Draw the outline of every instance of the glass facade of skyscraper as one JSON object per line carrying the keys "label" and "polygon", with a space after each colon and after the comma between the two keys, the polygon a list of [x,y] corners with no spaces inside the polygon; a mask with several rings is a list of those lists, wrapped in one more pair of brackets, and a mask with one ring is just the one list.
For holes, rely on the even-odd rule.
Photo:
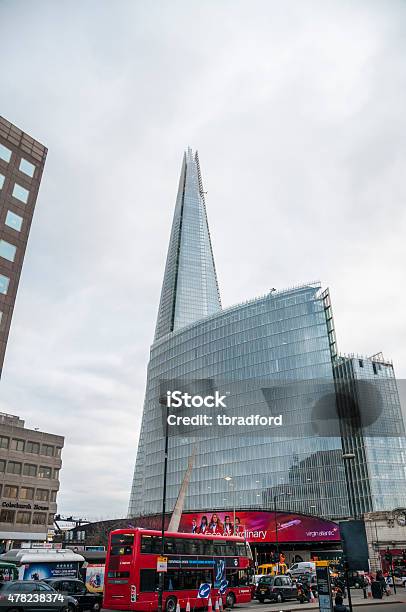
{"label": "glass facade of skyscraper", "polygon": [[[136,515],[158,512],[162,501],[162,460],[163,454],[162,407],[159,403],[160,380],[183,379],[220,379],[230,381],[254,381],[254,391],[247,392],[243,400],[248,404],[266,381],[333,380],[332,366],[325,314],[319,286],[309,285],[298,289],[277,293],[228,309],[164,337],[152,345],[143,420],[129,514]],[[242,436],[240,432],[223,436],[209,435],[197,439],[174,437],[169,439],[168,508],[173,508],[189,459],[195,445],[196,459],[184,509],[214,508],[232,504],[234,497],[239,506],[263,507],[272,503],[273,491],[283,492],[290,484],[289,499],[281,497],[278,505],[296,511],[324,516],[345,516],[348,512],[346,483],[340,438],[302,437],[299,430],[290,437]],[[311,420],[311,406],[298,402],[303,424]],[[231,491],[225,476],[232,476],[233,487]]]}
{"label": "glass facade of skyscraper", "polygon": [[342,421],[342,439],[345,453],[355,455],[346,465],[348,475],[351,511],[353,515],[359,516],[366,512],[378,511],[406,507],[406,450],[405,429],[393,366],[380,353],[372,357],[340,357],[336,360],[334,370],[336,380],[343,384],[348,392],[348,396],[356,401],[364,415],[368,416],[372,412],[376,412],[376,418],[360,427],[352,422]]}
{"label": "glass facade of skyscraper", "polygon": [[[311,283],[292,289],[277,291],[273,289],[265,296],[222,310],[208,226],[198,157],[189,150],[184,156],[163,282],[154,342],[151,348],[143,415],[128,516],[142,516],[157,513],[162,509],[164,446],[165,388],[173,391],[173,380],[197,386],[207,383],[227,394],[227,389],[234,388],[227,400],[230,413],[235,414],[242,409],[255,414],[269,391],[273,399],[280,393],[286,414],[291,418],[290,427],[253,433],[239,428],[202,428],[192,434],[183,429],[169,436],[167,491],[167,511],[174,509],[190,460],[194,463],[182,509],[208,512],[223,508],[274,509],[310,514],[328,518],[344,518],[366,510],[404,504],[406,485],[403,427],[393,370],[382,369],[381,377],[383,405],[380,425],[396,420],[391,443],[389,437],[378,436],[375,429],[358,444],[359,431],[347,431],[337,412],[337,384],[344,381],[348,398],[354,397],[354,365],[347,371],[348,362],[338,357],[329,290],[323,291],[319,283]],[[342,454],[352,454],[353,464]]]}

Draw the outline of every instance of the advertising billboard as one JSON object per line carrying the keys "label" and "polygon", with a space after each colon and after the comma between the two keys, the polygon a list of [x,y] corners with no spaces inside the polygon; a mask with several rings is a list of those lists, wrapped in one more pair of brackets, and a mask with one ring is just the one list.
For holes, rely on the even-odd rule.
{"label": "advertising billboard", "polygon": [[19,569],[19,579],[28,580],[39,580],[51,578],[57,578],[64,577],[77,578],[78,574],[79,562],[34,562],[23,564]]}
{"label": "advertising billboard", "polygon": [[85,584],[89,592],[100,593],[104,592],[103,591],[105,564],[88,564],[86,568]]}
{"label": "advertising billboard", "polygon": [[[279,543],[320,542],[340,542],[339,526],[335,522],[312,516],[292,513],[265,511],[242,511],[236,510],[236,534],[245,537],[248,542],[257,543],[272,543],[276,541],[276,531]],[[219,535],[230,535],[234,533],[233,524],[234,516],[232,511],[218,511],[220,512],[183,513],[178,531],[194,533],[213,533]]]}

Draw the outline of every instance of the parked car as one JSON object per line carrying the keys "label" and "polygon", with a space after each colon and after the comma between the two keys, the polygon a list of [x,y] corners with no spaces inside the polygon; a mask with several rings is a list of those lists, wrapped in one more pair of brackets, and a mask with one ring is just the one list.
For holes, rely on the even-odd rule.
{"label": "parked car", "polygon": [[78,610],[82,611],[86,610],[90,610],[94,612],[99,612],[102,606],[102,599],[103,597],[101,593],[92,593],[88,591],[84,582],[78,579],[61,577],[59,578],[46,579],[45,582],[51,586],[60,593],[72,596],[78,601]]}
{"label": "parked car", "polygon": [[262,603],[267,599],[271,601],[281,602],[288,599],[298,599],[298,591],[297,587],[289,576],[283,575],[277,575],[275,576],[262,576],[258,582],[256,590],[256,597],[258,601]]}
{"label": "parked car", "polygon": [[396,586],[404,586],[406,589],[406,568],[396,568],[393,572],[394,577]]}
{"label": "parked car", "polygon": [[288,569],[286,573],[292,576],[300,574],[308,573],[312,574],[316,571],[316,567],[315,562],[299,562],[294,564]]}
{"label": "parked car", "polygon": [[22,612],[28,610],[32,612],[76,612],[78,609],[78,601],[73,597],[69,595],[64,597],[62,602],[55,602],[55,598],[50,598],[50,601],[35,601],[27,602],[26,600],[23,604],[18,601],[10,601],[10,597],[14,595],[18,596],[21,595],[62,595],[43,581],[35,580],[14,580],[12,581],[0,582],[0,606],[4,612]]}
{"label": "parked car", "polygon": [[[348,574],[348,579],[350,588],[354,588],[359,589],[364,587],[366,583],[365,580],[364,575],[359,572],[355,571],[350,571]],[[345,576],[343,574],[343,580],[345,580]]]}

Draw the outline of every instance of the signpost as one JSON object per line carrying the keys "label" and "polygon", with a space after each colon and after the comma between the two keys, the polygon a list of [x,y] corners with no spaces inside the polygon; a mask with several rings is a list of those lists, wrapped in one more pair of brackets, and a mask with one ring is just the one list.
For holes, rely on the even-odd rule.
{"label": "signpost", "polygon": [[157,561],[157,572],[167,572],[168,560],[168,558],[164,556],[158,556]]}
{"label": "signpost", "polygon": [[221,595],[224,595],[227,589],[228,585],[228,581],[225,579],[223,579],[220,584],[219,591]]}
{"label": "signpost", "polygon": [[328,561],[316,561],[316,573],[318,593],[318,599],[320,612],[332,612],[333,608],[332,603],[332,599],[331,586]]}
{"label": "signpost", "polygon": [[208,583],[204,583],[202,584],[201,584],[198,590],[198,593],[197,598],[200,599],[205,599],[209,597],[211,590],[211,585]]}

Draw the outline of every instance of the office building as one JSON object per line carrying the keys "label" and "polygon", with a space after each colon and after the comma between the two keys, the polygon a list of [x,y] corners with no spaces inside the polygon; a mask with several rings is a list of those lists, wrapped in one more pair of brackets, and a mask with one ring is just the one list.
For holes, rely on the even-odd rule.
{"label": "office building", "polygon": [[405,429],[393,364],[384,358],[381,352],[371,357],[357,356],[338,356],[334,363],[334,373],[340,392],[342,417],[341,422],[343,450],[349,458],[346,462],[349,490],[351,515],[357,518],[367,513],[400,509],[406,510],[406,444]]}
{"label": "office building", "polygon": [[[392,365],[380,355],[367,359],[353,359],[338,355],[330,294],[317,281],[287,290],[272,290],[263,296],[226,309],[222,309],[206,212],[205,198],[198,156],[189,150],[184,155],[161,295],[154,341],[151,347],[143,415],[128,515],[132,517],[150,516],[160,512],[162,503],[165,426],[168,393],[176,387],[202,395],[216,388],[226,397],[228,415],[257,412],[265,408],[283,412],[287,422],[280,430],[253,429],[250,436],[247,429],[210,427],[168,429],[167,512],[173,510],[190,461],[193,467],[182,508],[185,512],[229,514],[231,509],[276,510],[329,519],[341,519],[375,510],[386,510],[406,505],[406,488],[404,427]],[[379,415],[363,428],[346,417],[356,403],[366,414],[379,393]],[[194,415],[196,411],[182,406],[178,414]],[[306,520],[298,517],[294,521],[301,523]]]}
{"label": "office building", "polygon": [[57,495],[59,488],[59,475],[62,464],[61,454],[64,443],[64,437],[26,428],[24,421],[17,416],[0,413],[0,491],[1,497],[0,520],[0,544],[3,549],[20,546],[22,542],[40,542],[45,541],[49,530],[53,531],[54,517],[57,510]]}
{"label": "office building", "polygon": [[0,116],[0,377],[2,370],[14,307],[29,234],[47,153],[47,149],[41,144],[5,119]]}
{"label": "office building", "polygon": [[[242,384],[239,406],[260,404],[264,384],[315,380],[333,386],[332,354],[335,350],[334,331],[332,327],[328,292],[323,291],[319,283],[309,283],[297,288],[270,292],[264,296],[227,309],[221,308],[198,157],[189,150],[184,157],[164,277],[154,342],[151,349],[143,418],[129,510],[130,516],[158,513],[162,502],[163,447],[162,410],[160,403],[160,385],[164,380],[215,381],[217,385]],[[197,438],[174,436],[169,439],[167,509],[173,509],[190,456],[196,456],[184,508],[190,510],[231,507],[234,498],[238,507],[261,507],[265,493],[288,483],[296,464],[302,465],[307,486],[305,492],[292,490],[290,496],[279,495],[278,508],[307,513],[316,506],[319,516],[336,517],[348,515],[348,499],[340,436],[316,437],[309,427],[303,435],[296,429],[287,434],[271,437],[248,435],[230,429],[222,435],[218,431],[199,433]],[[292,405],[300,424],[311,422],[313,405],[291,397]],[[320,468],[318,457],[323,457],[326,466]]]}

